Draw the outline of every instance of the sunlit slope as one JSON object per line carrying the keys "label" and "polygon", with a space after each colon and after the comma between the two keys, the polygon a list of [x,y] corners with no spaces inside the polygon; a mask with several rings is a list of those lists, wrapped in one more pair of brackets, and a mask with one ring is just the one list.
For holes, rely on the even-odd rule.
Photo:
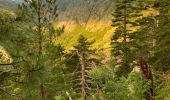
{"label": "sunlit slope", "polygon": [[[112,30],[111,25],[112,13],[114,8],[115,0],[59,0],[57,1],[58,9],[58,20],[55,22],[57,22],[55,25],[56,27],[65,25],[65,33],[61,35],[62,36],[56,39],[56,43],[60,43],[68,50],[72,48],[72,47],[76,42],[80,34],[85,35],[89,40],[93,40],[97,41],[95,42],[93,47],[96,48],[105,48],[109,47],[111,35],[113,34],[113,28]],[[0,7],[7,8],[13,7],[16,8],[18,3],[20,3],[24,0],[0,0]]]}
{"label": "sunlit slope", "polygon": [[77,26],[74,30],[70,32],[66,32],[61,35],[61,36],[56,39],[56,42],[62,44],[67,50],[72,49],[73,45],[75,45],[77,42],[77,40],[80,34],[84,35],[86,37],[91,41],[95,41],[93,47],[96,48],[100,49],[105,48],[106,48],[110,47],[110,43],[111,37],[113,33],[113,31],[112,27],[108,27],[110,26],[103,28],[105,29],[93,31],[86,30],[84,27],[80,26]]}
{"label": "sunlit slope", "polygon": [[84,35],[86,37],[90,40],[95,40],[95,42],[93,46],[95,48],[108,48],[110,43],[110,40],[114,30],[111,26],[112,22],[112,15],[114,8],[115,0],[59,0],[58,4],[59,6],[59,14],[57,23],[54,25],[59,26],[65,26],[65,33],[60,36],[60,37],[56,39],[57,43],[61,43],[67,50],[71,49],[74,44],[76,44],[78,38],[80,34]]}

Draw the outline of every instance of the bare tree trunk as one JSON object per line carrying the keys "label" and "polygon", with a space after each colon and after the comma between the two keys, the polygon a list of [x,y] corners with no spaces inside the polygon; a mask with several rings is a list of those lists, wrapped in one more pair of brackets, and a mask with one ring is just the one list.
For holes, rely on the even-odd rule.
{"label": "bare tree trunk", "polygon": [[85,68],[84,55],[83,53],[80,54],[77,52],[79,56],[80,63],[81,67],[81,89],[83,100],[87,99],[86,98],[86,93],[85,86],[86,88],[85,83]]}

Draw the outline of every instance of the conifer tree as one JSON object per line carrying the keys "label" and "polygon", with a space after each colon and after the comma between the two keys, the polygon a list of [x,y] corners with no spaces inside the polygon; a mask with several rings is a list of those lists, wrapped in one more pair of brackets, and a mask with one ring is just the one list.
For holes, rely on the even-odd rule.
{"label": "conifer tree", "polygon": [[133,53],[135,60],[136,58],[136,65],[139,66],[141,72],[142,78],[143,76],[143,81],[146,81],[146,83],[150,82],[150,89],[146,96],[149,100],[152,100],[154,95],[153,84],[153,75],[152,69],[150,63],[150,59],[153,53],[152,49],[154,46],[154,41],[155,41],[153,37],[154,37],[155,33],[156,24],[155,17],[153,16],[149,16],[147,17],[143,17],[143,18],[138,20],[139,24],[140,24],[140,28],[135,32],[133,32],[130,36],[132,40],[131,42],[130,42],[133,48],[132,51],[132,55]]}
{"label": "conifer tree", "polygon": [[127,76],[128,73],[132,71],[133,67],[132,61],[133,62],[134,60],[133,56],[131,53],[131,49],[132,49],[130,45],[129,41],[131,41],[130,34],[136,29],[138,25],[139,24],[134,21],[141,16],[141,13],[140,13],[143,8],[142,3],[143,5],[143,3],[136,0],[118,0],[116,3],[116,8],[113,15],[114,19],[113,20],[113,25],[111,25],[116,27],[116,29],[114,35],[113,35],[111,44],[112,46],[112,56],[114,57],[115,63],[115,69],[118,76]]}
{"label": "conifer tree", "polygon": [[170,28],[169,30],[170,24],[170,1],[168,0],[155,0],[154,7],[155,9],[159,11],[158,19],[157,28],[155,36],[155,40],[156,40],[154,49],[152,50],[154,51],[153,56],[151,60],[151,63],[154,69],[159,75],[157,73],[157,82],[155,82],[159,88],[155,88],[159,91],[156,91],[156,99],[169,99],[168,93],[169,91],[169,87],[167,87],[169,84],[169,80],[167,76],[170,68],[170,44],[169,46],[170,40]]}
{"label": "conifer tree", "polygon": [[81,34],[78,40],[78,43],[75,47],[74,45],[74,49],[71,54],[73,54],[71,60],[76,59],[73,61],[73,65],[74,63],[76,67],[75,68],[73,71],[73,78],[72,83],[74,84],[73,86],[77,92],[78,94],[79,92],[82,96],[82,99],[85,100],[87,100],[90,95],[90,94],[92,91],[93,86],[91,85],[92,81],[89,75],[88,74],[91,69],[92,71],[92,68],[97,67],[98,63],[99,65],[99,60],[97,59],[95,54],[95,50],[91,49],[91,44],[92,46],[93,42],[88,42],[86,38],[83,36]]}
{"label": "conifer tree", "polygon": [[[145,94],[147,99],[152,100],[154,97],[154,92],[153,77],[152,73],[153,74],[150,62],[150,59],[153,54],[153,52],[152,48],[153,48],[155,44],[155,40],[154,37],[157,27],[157,20],[156,15],[157,17],[157,11],[150,13],[151,14],[145,17],[143,16],[139,18],[135,21],[140,27],[135,31],[130,34],[129,37],[131,40],[129,42],[131,49],[131,55],[134,59],[134,65],[139,66],[142,77],[144,82],[149,83],[147,82],[151,83],[149,85],[148,93]],[[145,8],[144,10],[149,10],[146,8],[150,8],[151,7],[153,3],[150,1],[148,1],[152,4],[148,4],[147,0],[144,4],[145,4]],[[143,7],[141,8],[143,9]]]}
{"label": "conifer tree", "polygon": [[13,93],[13,91],[11,87],[9,86],[13,84],[13,82],[8,80],[12,80],[16,75],[17,74],[14,69],[14,66],[11,66],[15,63],[13,62],[12,61],[12,57],[11,59],[10,51],[9,49],[13,46],[13,42],[11,41],[13,38],[13,36],[16,31],[15,20],[15,16],[8,10],[0,8],[1,12],[0,13],[0,44],[0,99],[4,100],[5,99],[12,99],[19,98],[20,96],[20,95]]}
{"label": "conifer tree", "polygon": [[[25,87],[25,91],[23,93],[25,99],[33,99],[31,98],[46,100],[47,98],[47,87],[46,89],[48,80],[47,82],[48,79],[51,75],[50,70],[51,72],[52,64],[57,64],[57,59],[61,58],[60,49],[62,52],[62,49],[57,47],[54,43],[53,39],[63,31],[63,29],[56,29],[53,27],[53,23],[56,19],[57,15],[57,11],[56,0],[26,0],[23,4],[18,6],[20,14],[21,15],[17,17],[17,20],[23,20],[23,21],[25,25],[21,26],[19,26],[23,29],[24,37],[25,35],[24,43],[25,43],[23,47],[20,48],[23,50],[17,50],[15,51],[19,51],[14,54],[18,56],[24,61],[21,63],[17,64],[18,68],[21,72],[21,75],[15,80],[19,80],[19,82],[24,83],[20,86],[24,89]],[[55,58],[58,56],[59,58]],[[51,62],[50,64],[48,63]]]}
{"label": "conifer tree", "polygon": [[170,13],[169,7],[170,9],[170,1],[168,0],[156,0],[155,3],[154,7],[158,10],[159,10],[159,14],[158,19],[159,20],[158,27],[156,34],[156,41],[154,51],[153,64],[154,68],[158,71],[162,71],[165,72],[169,70],[170,68],[170,62],[169,64],[170,58],[170,31],[169,26],[170,28],[170,15],[169,11]]}
{"label": "conifer tree", "polygon": [[118,75],[124,74],[124,76],[127,76],[134,66],[139,66],[141,73],[143,77],[143,81],[151,82],[149,89],[150,87],[150,89],[146,96],[147,99],[152,100],[153,98],[153,78],[151,70],[149,63],[149,57],[150,59],[152,53],[152,49],[154,45],[154,41],[153,37],[156,27],[156,22],[154,17],[153,16],[143,17],[141,11],[147,8],[147,6],[151,6],[146,4],[148,3],[146,2],[141,2],[137,0],[133,0],[127,1],[129,0],[125,0],[121,1],[118,1],[117,9],[116,10],[114,15],[116,15],[115,18],[117,20],[113,20],[114,27],[115,26],[117,26],[116,31],[112,38],[113,42],[112,41],[113,47],[113,51],[112,51],[114,56],[117,60],[115,63],[119,65],[117,69],[116,74],[118,71]]}

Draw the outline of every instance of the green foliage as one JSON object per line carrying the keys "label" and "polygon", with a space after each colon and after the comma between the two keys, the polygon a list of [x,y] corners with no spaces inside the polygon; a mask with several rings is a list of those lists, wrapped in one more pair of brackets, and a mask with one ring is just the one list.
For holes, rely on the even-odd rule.
{"label": "green foliage", "polygon": [[130,99],[137,100],[146,100],[146,95],[149,90],[150,86],[150,82],[146,81],[148,80],[144,80],[140,77],[142,77],[140,73],[134,72],[133,72],[129,74],[127,81],[129,87],[130,95],[128,95],[132,98]]}
{"label": "green foliage", "polygon": [[160,14],[158,17],[159,22],[156,34],[156,42],[154,50],[155,51],[153,59],[153,65],[156,70],[161,71],[168,71],[170,69],[170,65],[169,61],[170,59],[169,55],[170,51],[170,44],[169,46],[170,38],[169,40],[170,36],[170,31],[169,26],[170,28],[170,22],[169,24],[170,20],[169,18],[170,12],[169,14],[170,1],[168,0],[160,0],[162,1],[156,0],[155,4],[154,6],[159,10]]}
{"label": "green foliage", "polygon": [[[169,25],[169,0],[155,0],[155,4],[153,4],[153,0],[148,1],[138,0],[117,0],[116,9],[113,15],[113,26],[116,28],[115,33],[112,38],[112,55],[113,59],[107,58],[102,55],[100,51],[96,52],[93,48],[97,46],[100,48],[103,47],[108,40],[104,38],[104,33],[111,28],[109,27],[101,31],[91,32],[80,26],[71,33],[60,34],[64,32],[64,27],[55,29],[53,25],[58,15],[57,14],[56,0],[26,0],[23,4],[18,6],[19,10],[17,10],[16,15],[7,10],[1,9],[0,16],[0,44],[3,48],[0,48],[0,100],[81,100],[144,100],[148,99],[149,95],[153,84],[154,88],[154,95],[156,100],[169,100],[169,88],[170,84],[169,79],[169,74],[163,73],[159,74],[154,71],[164,72],[169,70],[170,63],[169,62],[169,50],[170,52],[169,39]],[[141,11],[148,7],[155,7],[155,9],[159,11],[159,15],[154,14],[150,16],[141,16]],[[56,44],[56,38],[57,42],[64,43],[73,49],[69,51],[64,49],[64,47],[60,44]],[[140,67],[140,72],[131,71],[135,67]],[[96,39],[95,43],[86,38],[93,37],[89,39]],[[99,58],[105,58],[111,60],[112,64],[104,59]],[[58,38],[60,35],[66,38],[61,40],[63,38]],[[152,79],[152,73],[157,75]],[[144,61],[144,63],[140,63],[140,61]],[[76,44],[75,47],[71,45]],[[144,70],[142,73],[142,67]]]}
{"label": "green foliage", "polygon": [[103,91],[104,91],[106,96],[105,96],[107,100],[129,100],[130,98],[128,96],[128,91],[129,93],[127,86],[125,84],[125,80],[126,79],[122,78],[121,79],[116,81],[115,79],[115,81],[111,81],[107,82],[103,89]]}
{"label": "green foliage", "polygon": [[[103,100],[102,98],[106,99],[107,100],[146,100],[145,98],[149,88],[150,82],[146,82],[148,81],[142,79],[141,74],[137,72],[131,72],[128,76],[127,78],[123,77],[118,77],[120,78],[115,77],[114,69],[108,66],[104,66],[90,71],[90,75],[94,81],[93,84],[97,85],[98,87],[93,94],[95,97],[96,98],[93,100]],[[98,96],[98,99],[96,99],[97,98]]]}
{"label": "green foliage", "polygon": [[15,29],[13,28],[15,28],[13,22],[14,24],[15,18],[15,16],[13,12],[5,9],[0,8],[0,12],[1,10],[0,15],[0,31],[1,29],[0,33],[1,37],[0,36],[1,45],[3,45],[3,43],[8,42],[10,41],[8,40],[7,42],[7,38],[11,38],[9,37],[13,34],[10,33],[14,33]]}
{"label": "green foliage", "polygon": [[56,100],[66,100],[64,97],[60,96],[56,96],[55,99]]}
{"label": "green foliage", "polygon": [[[14,62],[18,62],[14,65],[17,74],[18,75],[13,78],[13,85],[11,89],[12,90],[20,89],[22,91],[18,91],[18,94],[21,95],[24,100],[36,100],[48,98],[49,100],[53,99],[57,95],[63,95],[60,90],[67,90],[69,86],[65,85],[67,84],[62,84],[66,81],[64,79],[66,78],[62,71],[63,62],[61,60],[63,54],[63,50],[65,50],[59,45],[55,45],[53,41],[53,39],[57,36],[59,32],[63,31],[63,29],[54,30],[53,26],[52,25],[57,16],[56,11],[55,1],[47,0],[41,1],[43,0],[36,0],[28,1],[27,0],[21,5],[23,6],[19,6],[19,10],[17,13],[18,15],[15,20],[17,23],[17,28],[15,28],[20,30],[21,31],[16,31],[15,35],[12,37],[13,42],[11,47],[8,47],[9,51],[11,54]],[[46,12],[47,9],[48,14],[44,15]],[[59,69],[55,70],[54,69],[58,68]],[[59,87],[63,87],[62,89]],[[40,11],[45,10],[42,12]],[[57,87],[55,88],[52,87]]]}
{"label": "green foliage", "polygon": [[112,26],[116,27],[116,29],[114,34],[112,37],[112,43],[111,41],[112,51],[111,51],[113,58],[114,56],[115,64],[115,70],[118,76],[126,76],[127,78],[128,73],[130,73],[132,71],[133,67],[133,61],[135,61],[134,56],[131,51],[132,51],[133,48],[130,42],[131,42],[132,38],[130,36],[131,34],[139,24],[140,23],[136,22],[137,19],[142,16],[141,11],[143,9],[144,9],[143,5],[144,3],[140,1],[136,0],[118,0],[116,3],[116,8],[113,15],[114,17],[112,21]]}
{"label": "green foliage", "polygon": [[103,82],[114,79],[114,73],[113,69],[107,66],[105,67],[106,66],[102,67],[96,68],[90,71],[89,74],[93,79],[94,80],[98,83],[102,84]]}
{"label": "green foliage", "polygon": [[156,98],[155,96],[156,100],[162,100],[160,99],[169,100],[170,99],[169,92],[170,86],[169,88],[170,84],[170,81],[163,81],[160,85],[159,83],[156,89]]}
{"label": "green foliage", "polygon": [[78,37],[79,39],[79,35],[83,35],[87,37],[90,40],[95,40],[95,42],[92,46],[92,48],[107,48],[111,45],[109,45],[110,40],[111,32],[107,32],[113,29],[110,28],[112,27],[107,27],[106,29],[102,30],[92,31],[88,30],[83,27],[78,25],[74,30],[70,32],[66,32],[62,34],[61,35],[60,37],[56,39],[56,42],[62,44],[66,49],[68,51],[74,48],[73,47],[77,42]]}
{"label": "green foliage", "polygon": [[[89,75],[88,76],[88,72],[94,68],[94,67],[99,66],[100,63],[95,53],[95,49],[94,51],[91,47],[94,42],[90,42],[82,35],[80,35],[78,41],[77,45],[75,45],[73,50],[71,51],[69,55],[66,55],[70,58],[66,59],[66,67],[68,64],[68,69],[73,75],[72,81],[71,82],[73,85],[73,90],[78,94],[76,95],[80,94],[83,100],[86,99],[87,99],[87,97],[91,95],[92,89],[96,87],[97,86],[92,86],[92,81]],[[85,92],[82,92],[83,91]]]}

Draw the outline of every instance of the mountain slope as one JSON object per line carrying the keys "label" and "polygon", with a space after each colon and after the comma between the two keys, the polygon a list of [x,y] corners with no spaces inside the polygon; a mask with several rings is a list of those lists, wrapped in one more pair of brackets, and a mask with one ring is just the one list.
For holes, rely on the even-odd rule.
{"label": "mountain slope", "polygon": [[96,42],[94,45],[95,48],[105,48],[109,47],[110,43],[110,39],[113,33],[113,30],[111,26],[112,13],[114,9],[114,0],[59,0],[58,4],[59,8],[59,16],[57,25],[61,26],[63,25],[66,27],[65,32],[61,37],[62,38],[57,38],[56,41],[64,45],[67,49],[71,49],[72,45],[74,45],[79,35],[82,34],[89,38],[91,40],[96,40]]}
{"label": "mountain slope", "polygon": [[[111,18],[111,14],[113,10],[114,6],[114,0],[59,0],[58,4],[59,8],[59,21],[65,23],[65,22],[68,24],[64,24],[71,27],[70,24],[73,25],[80,25],[87,28],[89,30],[94,30],[94,29],[95,28],[99,28],[94,26],[96,25],[99,26],[106,26],[103,24],[107,24],[109,23]],[[100,24],[101,21],[103,25]],[[72,28],[68,29],[71,30],[71,29]],[[96,30],[98,30],[99,29],[95,29]]]}
{"label": "mountain slope", "polygon": [[[114,8],[114,4],[115,0],[58,0],[57,3],[58,7],[58,11],[59,15],[58,19],[56,22],[56,27],[65,25],[65,33],[61,35],[62,36],[56,39],[57,43],[60,43],[66,47],[66,49],[71,49],[71,47],[75,44],[78,37],[81,34],[86,35],[84,36],[88,38],[91,40],[96,40],[96,42],[94,45],[95,48],[105,48],[109,47],[110,43],[110,39],[112,35],[113,31],[112,27],[111,26],[112,13]],[[22,1],[24,0],[0,0],[0,6],[9,7],[16,7],[18,3],[24,2]]]}
{"label": "mountain slope", "polygon": [[0,7],[1,7],[5,8],[3,7],[8,8],[15,8],[16,6],[20,1],[21,0],[0,0]]}

